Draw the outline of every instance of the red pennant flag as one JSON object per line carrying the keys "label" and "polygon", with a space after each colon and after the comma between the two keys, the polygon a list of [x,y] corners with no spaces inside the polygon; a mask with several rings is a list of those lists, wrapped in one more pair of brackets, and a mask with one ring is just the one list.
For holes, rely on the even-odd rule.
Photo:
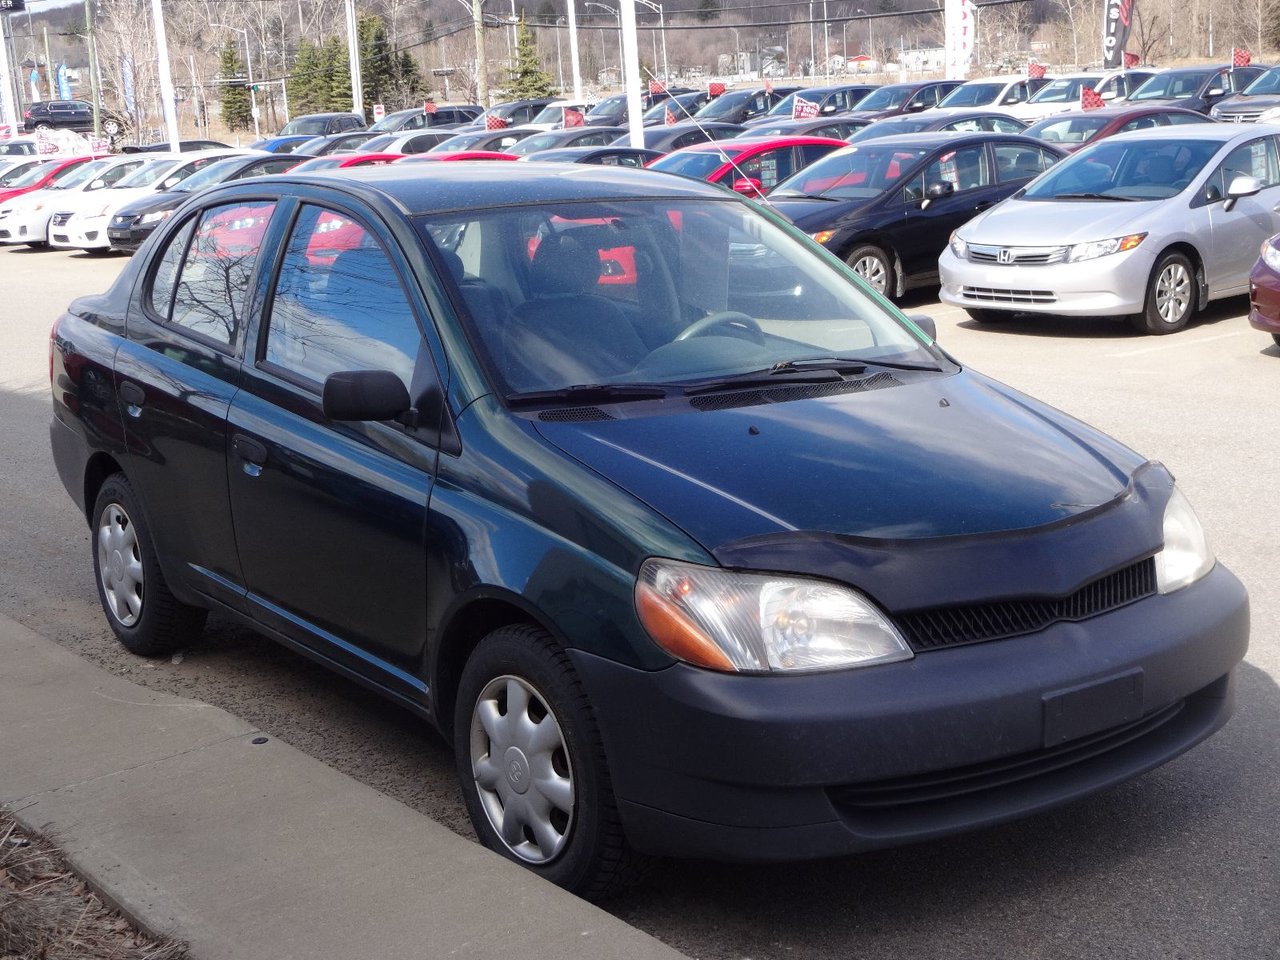
{"label": "red pennant flag", "polygon": [[497,115],[488,115],[485,122],[486,130],[494,131],[507,128],[509,124],[507,120]]}
{"label": "red pennant flag", "polygon": [[657,95],[666,91],[666,86],[662,81],[654,80],[650,80],[649,85],[649,91],[650,95]]}
{"label": "red pennant flag", "polygon": [[1248,50],[1244,48],[1233,48],[1232,53],[1232,68],[1249,66],[1251,63],[1251,56]]}
{"label": "red pennant flag", "polygon": [[723,82],[711,81],[708,85],[708,93],[711,98],[715,98],[723,95],[726,91],[726,86]]}
{"label": "red pennant flag", "polygon": [[424,113],[429,114],[435,114],[437,111],[437,105],[431,101],[426,101],[424,104]]}
{"label": "red pennant flag", "polygon": [[585,126],[585,115],[579,110],[572,108],[565,108],[563,115],[563,126],[567,128]]}
{"label": "red pennant flag", "polygon": [[1027,79],[1044,79],[1046,74],[1046,69],[1045,65],[1028,61],[1026,68],[1026,75]]}
{"label": "red pennant flag", "polygon": [[764,79],[764,92],[768,95],[773,95],[773,85],[769,79]]}
{"label": "red pennant flag", "polygon": [[1125,51],[1123,54],[1123,69],[1129,69],[1135,67],[1139,64],[1140,58],[1138,54]]}
{"label": "red pennant flag", "polygon": [[1102,97],[1092,88],[1088,87],[1084,87],[1081,91],[1081,110],[1087,110],[1101,108],[1105,106],[1106,104]]}
{"label": "red pennant flag", "polygon": [[677,115],[670,106],[668,106],[665,111],[665,125],[675,125],[678,121]]}
{"label": "red pennant flag", "polygon": [[804,119],[817,118],[819,111],[819,104],[805,99],[796,94],[793,103],[792,119]]}

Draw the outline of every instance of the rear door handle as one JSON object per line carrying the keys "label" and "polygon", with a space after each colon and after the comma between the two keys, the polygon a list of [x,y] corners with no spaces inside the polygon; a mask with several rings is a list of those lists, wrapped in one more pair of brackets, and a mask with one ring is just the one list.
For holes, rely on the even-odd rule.
{"label": "rear door handle", "polygon": [[258,476],[268,457],[267,447],[259,441],[241,434],[234,434],[232,440],[232,447],[233,453],[244,461],[243,468],[246,474],[253,476]]}
{"label": "rear door handle", "polygon": [[130,381],[122,381],[119,388],[119,395],[126,405],[126,412],[135,419],[141,416],[142,408],[146,398],[145,391],[138,385]]}
{"label": "rear door handle", "polygon": [[975,205],[974,210],[978,212],[986,210],[994,205],[994,201],[981,201]]}

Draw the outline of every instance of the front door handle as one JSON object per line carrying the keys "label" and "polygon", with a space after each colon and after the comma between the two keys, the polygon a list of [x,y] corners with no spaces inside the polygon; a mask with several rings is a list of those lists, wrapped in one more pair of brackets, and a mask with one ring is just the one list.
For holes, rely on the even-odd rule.
{"label": "front door handle", "polygon": [[232,440],[232,447],[233,453],[244,461],[243,466],[245,473],[251,476],[258,476],[268,457],[267,447],[262,442],[241,434],[234,434]]}
{"label": "front door handle", "polygon": [[974,210],[977,212],[985,211],[994,205],[994,201],[981,201],[975,205]]}

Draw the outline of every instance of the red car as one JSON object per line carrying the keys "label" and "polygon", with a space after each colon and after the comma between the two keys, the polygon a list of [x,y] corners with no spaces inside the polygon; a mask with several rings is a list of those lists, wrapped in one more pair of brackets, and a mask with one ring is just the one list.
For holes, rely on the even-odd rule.
{"label": "red car", "polygon": [[72,172],[80,164],[92,159],[97,159],[104,155],[79,155],[81,156],[57,157],[37,161],[24,170],[21,175],[9,180],[0,190],[0,203],[19,195],[46,187]]}
{"label": "red car", "polygon": [[1192,110],[1168,106],[1136,106],[1126,104],[1083,111],[1079,110],[1052,115],[1028,127],[1022,134],[1053,144],[1072,153],[1087,144],[1116,134],[1137,130],[1183,124],[1211,122],[1206,115]]}
{"label": "red car", "polygon": [[322,170],[386,164],[400,160],[404,155],[396,153],[359,153],[355,154],[335,154],[316,157],[305,161],[292,168],[290,172],[308,172]]}
{"label": "red car", "polygon": [[822,137],[784,137],[744,138],[701,143],[679,149],[649,163],[647,168],[722,185],[748,197],[760,198],[776,185],[798,171],[835,150],[849,146],[845,141]]}
{"label": "red car", "polygon": [[407,156],[398,162],[407,163],[438,161],[465,161],[482,160],[517,161],[521,159],[518,155],[490,151],[468,150],[435,153],[431,152]]}
{"label": "red car", "polygon": [[1277,345],[1280,346],[1280,235],[1276,235],[1264,242],[1258,259],[1250,275],[1250,308],[1249,321],[1254,328],[1271,334]]}

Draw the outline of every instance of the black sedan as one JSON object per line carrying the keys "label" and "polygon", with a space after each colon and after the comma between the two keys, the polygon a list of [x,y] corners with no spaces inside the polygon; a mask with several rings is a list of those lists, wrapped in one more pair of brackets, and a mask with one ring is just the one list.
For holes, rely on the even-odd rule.
{"label": "black sedan", "polygon": [[544,150],[525,155],[523,159],[534,161],[562,162],[639,168],[664,155],[660,151],[614,144],[600,147],[570,147]]}
{"label": "black sedan", "polygon": [[669,111],[674,123],[687,121],[711,99],[709,93],[705,90],[688,93],[681,93],[656,103],[647,110],[643,116],[643,126],[666,125]]}
{"label": "black sedan", "polygon": [[365,142],[380,135],[366,130],[361,130],[315,137],[298,145],[293,152],[306,155],[310,157],[327,155],[335,153],[351,153],[361,149]]}
{"label": "black sedan", "polygon": [[[746,128],[738,124],[709,121],[700,121],[649,127],[644,128],[644,148],[666,153],[698,143],[732,138],[746,132]],[[630,145],[630,136],[628,131],[612,142],[616,145]]]}
{"label": "black sedan", "polygon": [[852,112],[852,116],[873,120],[899,115],[917,113],[934,107],[949,93],[963,81],[957,80],[930,80],[895,84],[883,86],[862,100]]}
{"label": "black sedan", "polygon": [[213,185],[284,172],[311,158],[305,154],[293,153],[281,155],[273,154],[231,157],[211,164],[176,185],[173,190],[146,196],[123,207],[113,215],[107,229],[108,238],[112,249],[130,251],[135,251],[148,236],[193,194]]}
{"label": "black sedan", "polygon": [[1227,63],[1166,70],[1151,77],[1129,96],[1129,103],[1134,106],[1157,105],[1174,106],[1209,114],[1212,107],[1225,98],[1242,92],[1267,71],[1265,66],[1253,65],[1237,68]]}
{"label": "black sedan", "polygon": [[1056,147],[1023,136],[985,133],[961,135],[936,132],[886,138],[845,148],[818,161],[780,184],[767,196],[771,206],[843,260],[876,291],[894,299],[913,287],[937,283],[939,258],[952,231],[980,212],[1004,199],[1066,154]]}
{"label": "black sedan", "polygon": [[974,132],[1021,133],[1027,126],[1026,122],[1006,114],[983,110],[963,111],[946,110],[935,112],[927,111],[921,114],[909,116],[897,116],[879,120],[863,128],[848,138],[850,142],[858,142],[885,137],[924,132]]}
{"label": "black sedan", "polygon": [[517,155],[526,155],[538,151],[577,146],[602,146],[610,144],[628,131],[624,126],[578,126],[539,132],[523,139],[509,147],[504,151]]}

